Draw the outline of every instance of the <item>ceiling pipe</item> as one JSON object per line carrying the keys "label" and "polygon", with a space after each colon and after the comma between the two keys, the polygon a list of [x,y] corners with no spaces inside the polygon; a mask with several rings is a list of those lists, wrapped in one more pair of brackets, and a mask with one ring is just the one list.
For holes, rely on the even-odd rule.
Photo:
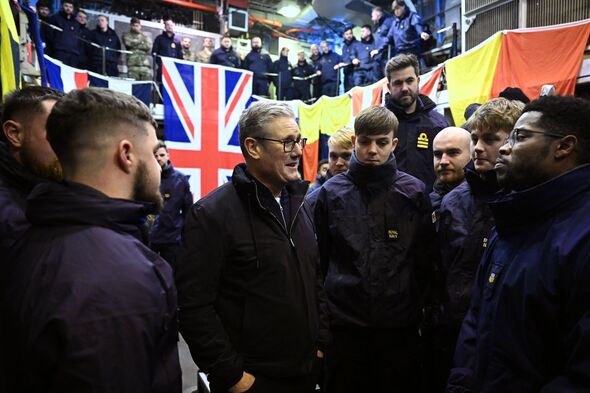
{"label": "ceiling pipe", "polygon": [[216,7],[199,4],[184,0],[162,0],[162,2],[178,5],[199,10],[204,11],[215,13],[217,12],[217,11]]}
{"label": "ceiling pipe", "polygon": [[[168,3],[195,9],[209,12],[213,13],[217,13],[217,9],[215,7],[194,3],[184,0],[162,0],[162,2]],[[272,20],[255,16],[249,15],[249,22],[258,22],[263,23],[277,29],[279,29],[283,27],[282,23]]]}
{"label": "ceiling pipe", "polygon": [[309,28],[292,28],[285,31],[286,34],[297,33],[309,33],[320,32],[321,30]]}

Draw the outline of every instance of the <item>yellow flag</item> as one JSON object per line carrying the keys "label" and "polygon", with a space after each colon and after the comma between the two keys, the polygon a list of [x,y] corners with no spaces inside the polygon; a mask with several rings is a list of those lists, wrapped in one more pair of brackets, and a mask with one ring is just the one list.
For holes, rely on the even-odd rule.
{"label": "yellow flag", "polygon": [[300,102],[298,110],[299,114],[299,126],[303,138],[307,138],[307,144],[303,152],[303,165],[304,179],[314,182],[316,174],[318,162],[319,150],[320,123],[325,101],[323,96],[311,106]]}
{"label": "yellow flag", "polygon": [[465,122],[464,113],[467,106],[472,103],[483,103],[490,99],[492,85],[501,48],[503,36],[502,32],[498,32],[480,45],[457,57],[447,60],[445,65],[450,108],[456,125],[459,126]]}
{"label": "yellow flag", "polygon": [[20,87],[19,40],[14,19],[11,11],[10,2],[5,0],[0,2],[0,80],[2,92],[2,97],[11,91]]}
{"label": "yellow flag", "polygon": [[350,95],[345,94],[337,97],[329,97],[325,96],[321,98],[324,102],[320,125],[320,131],[322,135],[330,136],[339,129],[348,124],[350,119],[351,105],[351,100]]}

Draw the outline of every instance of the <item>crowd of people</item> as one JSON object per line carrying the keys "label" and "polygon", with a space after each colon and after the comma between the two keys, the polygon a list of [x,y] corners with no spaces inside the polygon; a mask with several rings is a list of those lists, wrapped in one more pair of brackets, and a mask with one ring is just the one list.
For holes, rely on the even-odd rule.
{"label": "crowd of people", "polygon": [[468,121],[461,127],[450,127],[425,96],[418,94],[419,60],[414,54],[399,54],[385,64],[389,90],[385,106],[364,108],[355,119],[353,128],[338,129],[328,140],[328,161],[321,164],[317,183],[310,189],[297,169],[306,144],[290,107],[277,101],[258,101],[243,112],[239,121],[239,140],[244,162],[235,167],[231,180],[193,204],[188,181],[170,162],[166,145],[156,139],[156,125],[148,108],[134,97],[95,87],[63,93],[44,87],[28,87],[8,95],[3,102],[0,139],[0,232],[3,273],[0,279],[0,385],[2,391],[71,392],[181,392],[181,379],[177,343],[180,331],[198,367],[207,375],[211,392],[313,393],[318,385],[327,393],[386,392],[565,392],[589,390],[590,340],[590,188],[589,101],[576,97],[546,96],[528,103],[502,96],[468,108]]}
{"label": "crowd of people", "polygon": [[[261,37],[255,36],[251,38],[251,51],[243,57],[234,50],[230,36],[221,37],[219,48],[214,49],[212,38],[204,37],[200,51],[194,51],[191,36],[177,37],[173,20],[169,18],[164,19],[164,31],[151,42],[150,38],[141,32],[141,21],[134,17],[130,19],[130,31],[123,34],[122,40],[126,53],[127,76],[137,80],[153,80],[152,61],[155,66],[155,80],[161,83],[161,57],[169,57],[203,63],[217,64],[252,71],[254,75],[253,94],[269,97],[269,84],[274,83],[277,100],[298,99],[309,102],[323,96],[337,96],[343,81],[344,92],[356,87],[369,85],[383,78],[385,65],[390,58],[401,53],[415,54],[420,61],[421,43],[432,38],[426,33],[418,14],[410,10],[403,0],[395,0],[392,4],[393,16],[386,15],[381,7],[375,7],[372,12],[373,25],[365,24],[360,29],[360,41],[354,37],[352,27],[346,27],[342,34],[343,42],[341,54],[334,52],[327,41],[311,45],[311,54],[307,58],[305,51],[297,52],[297,64],[291,64],[288,58],[289,48],[281,48],[278,59],[273,62],[269,54],[263,50]],[[41,31],[46,53],[70,66],[89,70],[111,76],[119,76],[118,64],[122,53],[121,41],[114,30],[108,26],[108,18],[104,15],[98,15],[95,30],[87,29],[88,14],[80,9],[76,14],[73,1],[62,1],[62,10],[49,17],[49,6],[42,0],[37,3],[37,11],[42,22]]]}

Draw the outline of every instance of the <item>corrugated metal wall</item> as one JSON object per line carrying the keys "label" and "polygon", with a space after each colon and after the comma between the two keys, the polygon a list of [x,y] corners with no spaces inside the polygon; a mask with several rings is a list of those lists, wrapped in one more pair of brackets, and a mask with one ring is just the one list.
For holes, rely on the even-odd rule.
{"label": "corrugated metal wall", "polygon": [[590,18],[590,0],[562,0],[558,1],[552,0],[529,0],[527,6],[527,27],[536,27],[571,22]]}
{"label": "corrugated metal wall", "polygon": [[[514,29],[525,26],[519,26],[519,9],[520,3],[526,0],[512,0],[505,4],[503,0],[465,0],[465,15],[475,20],[466,32],[465,43],[465,49],[469,49],[480,43],[499,30]],[[577,21],[590,18],[590,0],[528,0],[526,4],[526,27],[536,27]]]}
{"label": "corrugated metal wall", "polygon": [[486,6],[494,3],[498,1],[496,0],[466,0],[465,5],[465,13],[468,13],[478,8]]}
{"label": "corrugated metal wall", "polygon": [[[508,29],[514,29],[518,28],[518,0],[514,0],[510,2],[484,12],[477,15],[473,23],[466,32],[466,43],[465,47],[467,50],[477,45],[498,31]],[[477,3],[482,3],[486,2],[491,3],[489,0],[468,0],[468,2]],[[476,6],[480,7],[481,5]]]}

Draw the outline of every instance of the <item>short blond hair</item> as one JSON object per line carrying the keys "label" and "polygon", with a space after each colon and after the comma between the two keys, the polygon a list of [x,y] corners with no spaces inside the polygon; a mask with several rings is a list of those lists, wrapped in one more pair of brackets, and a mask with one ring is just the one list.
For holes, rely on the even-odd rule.
{"label": "short blond hair", "polygon": [[525,104],[519,101],[509,100],[505,98],[499,97],[486,102],[477,109],[466,122],[465,126],[470,131],[477,129],[481,131],[489,131],[496,132],[501,130],[510,133],[519,117],[520,117],[524,108]]}
{"label": "short blond hair", "polygon": [[346,126],[339,129],[333,134],[332,134],[328,140],[328,144],[332,143],[338,146],[343,149],[351,150],[353,148],[352,141],[352,137],[354,134],[354,130],[351,128]]}

